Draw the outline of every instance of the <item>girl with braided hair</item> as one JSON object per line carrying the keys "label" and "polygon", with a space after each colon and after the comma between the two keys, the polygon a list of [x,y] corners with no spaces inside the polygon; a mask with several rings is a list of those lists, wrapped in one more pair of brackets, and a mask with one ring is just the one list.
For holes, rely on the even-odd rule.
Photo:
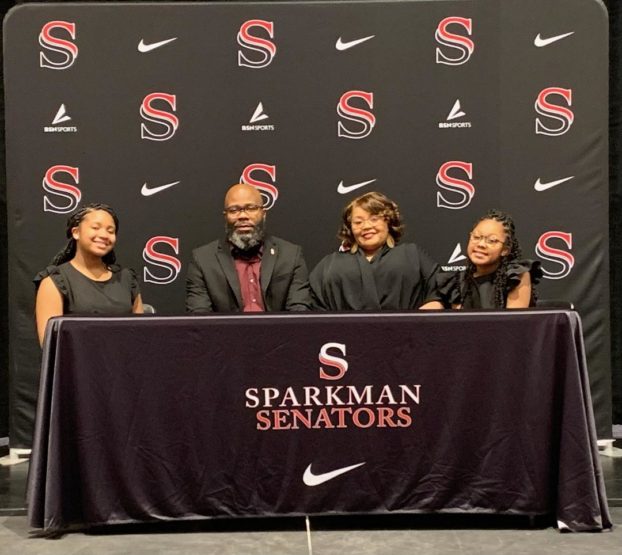
{"label": "girl with braided hair", "polygon": [[338,237],[341,241],[339,252],[333,252],[322,259],[310,274],[310,283],[314,305],[321,310],[384,310],[430,308],[443,308],[436,293],[436,274],[439,266],[415,243],[400,243],[404,228],[398,205],[382,193],[371,192],[354,199],[343,209],[341,226]]}
{"label": "girl with braided hair", "polygon": [[536,296],[534,286],[542,275],[539,261],[521,260],[522,254],[515,232],[515,226],[510,214],[494,209],[490,211],[478,220],[470,233],[467,250],[468,260],[466,270],[453,275],[439,287],[445,305],[455,309],[488,308],[492,309],[513,308],[526,308],[535,305]]}
{"label": "girl with braided hair", "polygon": [[52,317],[71,313],[88,314],[119,315],[144,312],[135,271],[117,266],[114,250],[119,224],[118,219],[112,208],[104,204],[87,204],[68,218],[66,232],[68,243],[52,260],[49,266],[35,276],[34,282],[37,290],[35,312],[39,340],[42,344],[48,320]]}

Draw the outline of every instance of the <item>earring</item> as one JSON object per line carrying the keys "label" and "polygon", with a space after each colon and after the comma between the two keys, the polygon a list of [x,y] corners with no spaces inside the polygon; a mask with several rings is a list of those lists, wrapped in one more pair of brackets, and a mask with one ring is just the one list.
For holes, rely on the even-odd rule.
{"label": "earring", "polygon": [[386,242],[387,246],[390,248],[394,248],[395,246],[395,241],[392,235],[388,235]]}

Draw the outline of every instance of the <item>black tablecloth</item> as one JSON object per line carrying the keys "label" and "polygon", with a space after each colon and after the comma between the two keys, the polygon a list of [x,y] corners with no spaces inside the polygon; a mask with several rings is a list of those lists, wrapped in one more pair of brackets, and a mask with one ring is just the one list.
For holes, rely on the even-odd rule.
{"label": "black tablecloth", "polygon": [[598,457],[579,317],[563,310],[464,313],[251,315],[190,317],[65,318],[51,320],[46,339],[29,488],[29,524],[54,530],[66,526],[228,516],[411,512],[469,512],[526,515],[554,514],[561,529],[596,530],[611,527]]}

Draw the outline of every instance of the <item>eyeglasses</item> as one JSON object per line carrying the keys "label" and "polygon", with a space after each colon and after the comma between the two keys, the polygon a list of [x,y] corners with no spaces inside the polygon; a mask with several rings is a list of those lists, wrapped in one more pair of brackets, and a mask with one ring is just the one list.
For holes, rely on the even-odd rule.
{"label": "eyeglasses", "polygon": [[356,219],[351,221],[352,228],[358,228],[363,227],[365,223],[369,223],[373,226],[375,226],[386,220],[385,216],[379,215],[373,215],[366,219]]}
{"label": "eyeglasses", "polygon": [[505,242],[493,236],[486,236],[470,233],[470,240],[474,243],[478,243],[483,240],[487,246],[494,246],[499,243]]}
{"label": "eyeglasses", "polygon": [[224,208],[223,214],[235,216],[244,212],[251,215],[256,214],[258,211],[263,209],[263,206],[251,204],[248,205],[240,206],[235,205]]}

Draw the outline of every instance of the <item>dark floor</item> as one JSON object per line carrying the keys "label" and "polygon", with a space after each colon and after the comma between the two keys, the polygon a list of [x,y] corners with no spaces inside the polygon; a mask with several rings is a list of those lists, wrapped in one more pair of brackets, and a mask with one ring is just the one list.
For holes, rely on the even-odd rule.
{"label": "dark floor", "polygon": [[[310,538],[314,555],[359,553],[363,555],[405,553],[424,553],[428,555],[506,554],[599,555],[622,553],[622,534],[617,530],[600,534],[560,534],[550,520],[544,518],[531,522],[525,517],[498,517],[487,515],[385,515],[387,516],[312,517]],[[303,518],[245,519],[149,525],[115,526],[93,531],[69,533],[57,538],[42,537],[30,529],[27,523],[24,495],[28,466],[26,462],[11,466],[0,467],[0,555],[14,553],[18,554],[73,555],[87,553],[112,555],[130,553],[141,555],[163,553],[167,555],[200,553],[237,554],[302,555],[310,552]],[[609,504],[614,524],[622,522],[622,458],[601,457]]]}

